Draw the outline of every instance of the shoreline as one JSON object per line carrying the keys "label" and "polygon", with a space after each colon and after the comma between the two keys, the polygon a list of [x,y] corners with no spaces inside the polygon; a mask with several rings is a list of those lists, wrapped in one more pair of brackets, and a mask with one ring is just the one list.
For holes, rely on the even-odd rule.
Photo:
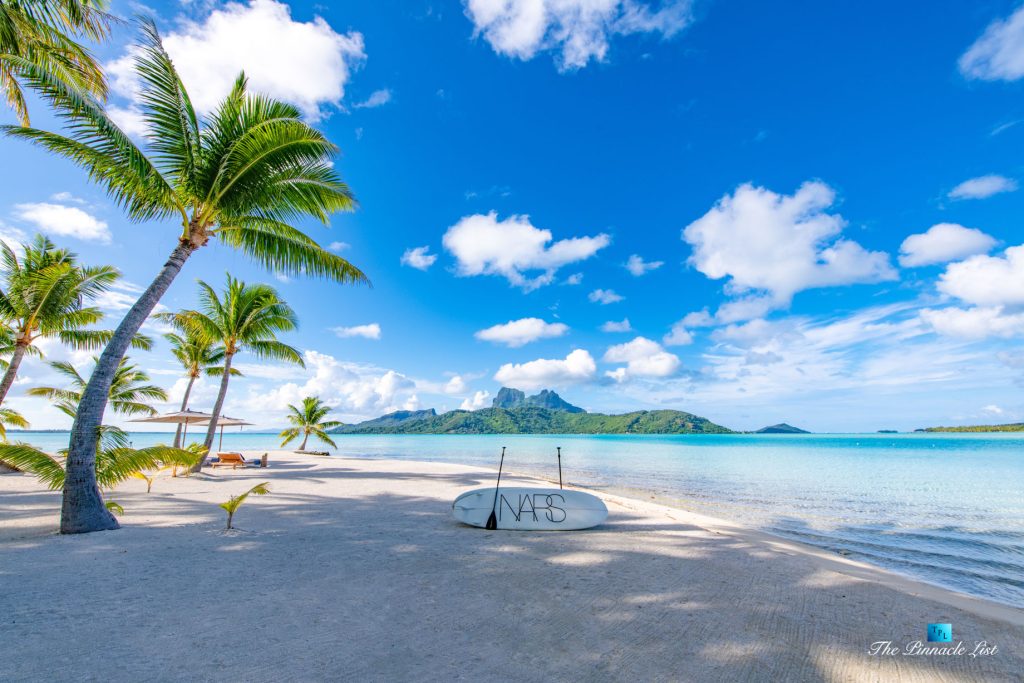
{"label": "shoreline", "polygon": [[[972,612],[986,618],[997,619],[1018,626],[1024,626],[1024,609],[987,598],[950,589],[867,562],[849,558],[813,545],[793,540],[725,518],[705,514],[669,504],[664,497],[644,489],[629,489],[610,486],[606,489],[589,487],[564,481],[566,487],[587,492],[628,509],[649,509],[656,510],[677,521],[694,524],[716,534],[727,534],[805,555],[823,567],[844,573],[857,578],[885,584],[909,595],[922,597]],[[505,470],[509,474],[524,479],[532,479],[557,486],[558,480],[531,471]],[[496,469],[465,465],[495,475]],[[628,494],[650,494],[650,500],[636,497]],[[378,458],[354,458],[373,461]],[[405,458],[395,460],[406,463]],[[408,461],[427,463],[434,461]]]}
{"label": "shoreline", "polygon": [[[611,511],[606,523],[585,532],[489,532],[455,523],[449,506],[460,491],[494,484],[493,468],[401,459],[304,456],[270,449],[270,468],[220,469],[185,479],[161,473],[149,495],[143,481],[130,479],[106,497],[125,506],[121,531],[74,536],[55,534],[60,493],[42,491],[32,476],[0,475],[0,582],[18,589],[0,593],[0,638],[20,645],[8,653],[4,675],[10,680],[152,679],[247,680],[449,680],[460,676],[552,680],[1011,680],[1024,666],[1024,612],[940,589],[719,519],[597,490]],[[957,640],[996,643],[1000,654],[988,657],[878,657],[868,652],[875,641],[909,644],[923,639],[926,624],[953,623]],[[265,480],[272,493],[248,500],[235,517],[237,531],[226,532],[219,503]],[[501,481],[536,485],[546,479],[509,472]],[[52,643],[63,638],[65,657],[52,658]]]}

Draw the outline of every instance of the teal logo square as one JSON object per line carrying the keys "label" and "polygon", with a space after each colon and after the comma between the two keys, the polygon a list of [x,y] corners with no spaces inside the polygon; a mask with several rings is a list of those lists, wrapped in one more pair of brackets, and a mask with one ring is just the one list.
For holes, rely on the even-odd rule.
{"label": "teal logo square", "polygon": [[937,623],[930,623],[927,627],[927,642],[952,642],[952,628],[951,624]]}

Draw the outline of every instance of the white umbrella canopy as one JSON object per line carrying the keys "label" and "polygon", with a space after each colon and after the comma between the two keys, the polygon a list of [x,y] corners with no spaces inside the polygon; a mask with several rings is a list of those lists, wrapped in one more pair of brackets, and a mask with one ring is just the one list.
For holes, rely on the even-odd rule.
{"label": "white umbrella canopy", "polygon": [[212,417],[212,414],[199,411],[189,410],[184,410],[143,418],[138,418],[130,420],[130,422],[165,423],[170,424],[179,424],[184,425],[182,440],[184,444],[184,439],[187,434],[187,429],[189,424],[207,424]]}
{"label": "white umbrella canopy", "polygon": [[[223,446],[223,435],[225,426],[249,426],[253,424],[242,419],[229,417],[225,415],[218,416],[217,425],[220,429],[220,436],[218,450],[221,450]],[[209,419],[213,416],[208,416],[208,417],[204,424],[209,424]]]}

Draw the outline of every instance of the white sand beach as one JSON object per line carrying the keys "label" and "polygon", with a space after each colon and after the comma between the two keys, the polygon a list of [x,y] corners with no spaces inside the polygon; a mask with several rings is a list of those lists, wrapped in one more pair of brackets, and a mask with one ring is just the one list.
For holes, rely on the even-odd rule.
{"label": "white sand beach", "polygon": [[[606,524],[590,531],[567,533],[490,532],[457,524],[449,505],[459,491],[493,483],[492,471],[440,463],[305,456],[272,451],[269,469],[221,470],[186,479],[161,476],[147,495],[144,482],[132,480],[107,496],[125,507],[121,531],[64,537],[55,534],[60,494],[43,491],[31,475],[0,474],[0,678],[6,681],[52,680],[397,681],[479,680],[561,681],[1019,681],[1024,670],[1024,612],[969,598],[737,526],[652,503],[602,494],[611,512]],[[900,647],[923,639],[930,622],[950,623],[969,653],[982,639],[998,649],[989,656],[870,655],[871,643],[887,640]],[[227,533],[219,503],[261,481],[269,481],[272,494],[248,500],[235,517],[238,530]],[[508,485],[527,480],[510,475]]]}

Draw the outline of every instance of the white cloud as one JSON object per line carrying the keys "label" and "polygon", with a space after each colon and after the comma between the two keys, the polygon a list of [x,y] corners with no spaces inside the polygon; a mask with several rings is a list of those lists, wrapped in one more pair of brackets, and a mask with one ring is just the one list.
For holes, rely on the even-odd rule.
{"label": "white cloud", "polygon": [[148,130],[144,115],[142,111],[137,104],[132,103],[127,106],[121,106],[113,104],[108,105],[106,110],[109,116],[114,122],[127,135],[140,138],[144,136]]}
{"label": "white cloud", "polygon": [[588,295],[588,299],[592,302],[606,305],[624,300],[624,297],[609,289],[595,289]]}
{"label": "white cloud", "polygon": [[[248,5],[232,2],[213,10],[202,22],[180,19],[177,29],[164,33],[163,42],[191,96],[194,105],[200,112],[209,113],[226,96],[239,72],[244,69],[252,89],[295,104],[309,119],[318,120],[331,108],[340,107],[352,72],[365,58],[363,37],[359,32],[337,33],[321,16],[307,22],[292,20],[290,6],[273,0],[253,0]],[[137,100],[139,85],[133,66],[133,53],[126,55],[106,65],[114,92]],[[130,121],[133,115],[130,107],[120,112]]]}
{"label": "white cloud", "polygon": [[374,91],[365,101],[354,104],[354,108],[376,108],[384,105],[391,101],[392,97],[392,92],[388,89],[381,89]]}
{"label": "white cloud", "polygon": [[1000,175],[990,174],[969,179],[954,187],[947,195],[952,199],[983,199],[997,194],[1016,191],[1018,187],[1017,181]]}
{"label": "white cloud", "polygon": [[805,289],[897,279],[886,253],[867,251],[857,243],[839,236],[846,224],[841,216],[826,212],[835,200],[835,193],[826,183],[805,182],[793,195],[786,196],[749,184],[742,185],[731,195],[724,195],[709,212],[683,229],[683,239],[694,248],[689,263],[711,279],[727,278],[726,293],[740,297],[727,312],[735,319],[763,314],[771,309],[788,306],[794,294]]}
{"label": "white cloud", "polygon": [[997,20],[991,23],[977,40],[959,59],[959,67],[962,74],[968,78],[987,80],[1016,80],[1024,76],[1024,5],[1004,20]]}
{"label": "white cloud", "polygon": [[473,411],[489,407],[491,404],[489,400],[491,396],[488,391],[481,390],[475,392],[473,396],[464,400],[459,409]]}
{"label": "white cloud", "polygon": [[973,307],[969,309],[950,307],[939,309],[925,309],[920,312],[922,320],[940,334],[965,339],[984,339],[990,337],[999,337],[1006,338],[1024,335],[1024,313],[1007,313],[1001,305],[991,307]]}
{"label": "white cloud", "polygon": [[300,379],[281,384],[269,391],[263,386],[250,388],[249,396],[239,408],[239,412],[248,411],[257,416],[264,416],[264,423],[271,424],[281,421],[283,411],[288,404],[296,404],[307,396],[318,396],[334,409],[348,413],[348,421],[365,419],[401,409],[417,409],[419,400],[415,393],[416,383],[399,372],[367,365],[342,362],[330,355],[310,350],[303,354],[307,369],[288,368],[289,377],[294,378],[298,375]]}
{"label": "white cloud", "polygon": [[931,227],[925,233],[910,235],[901,243],[899,261],[903,267],[913,267],[944,263],[965,258],[973,255],[986,253],[996,245],[997,240],[979,230],[952,223],[940,223]]}
{"label": "white cloud", "polygon": [[693,335],[686,327],[684,319],[673,324],[668,334],[663,337],[663,343],[668,346],[685,346],[693,343]]}
{"label": "white cloud", "polygon": [[510,347],[520,347],[528,343],[541,339],[559,337],[567,333],[569,329],[567,325],[560,323],[550,323],[538,318],[525,318],[496,325],[476,332],[474,336],[478,339],[506,345]]}
{"label": "white cloud", "polygon": [[[568,264],[588,259],[611,242],[607,234],[553,241],[552,232],[534,227],[527,216],[513,215],[504,220],[498,220],[496,212],[485,214],[477,214],[464,217],[447,231],[443,238],[444,247],[457,258],[457,272],[460,276],[499,275],[506,277],[510,283],[529,291],[550,283],[559,268]],[[530,271],[543,271],[532,279],[524,274]]]}
{"label": "white cloud", "polygon": [[657,269],[664,265],[664,261],[645,262],[641,256],[635,254],[630,256],[624,267],[634,276],[639,277],[649,272]]}
{"label": "white cloud", "polygon": [[596,373],[596,363],[588,351],[581,349],[575,349],[564,359],[539,359],[520,364],[507,363],[501,366],[493,378],[502,385],[527,390],[532,390],[585,382],[592,380]]}
{"label": "white cloud", "polygon": [[469,388],[462,376],[458,375],[453,375],[443,388],[444,393],[452,395],[461,394],[465,393]]}
{"label": "white cloud", "polygon": [[606,372],[606,376],[620,382],[636,377],[659,378],[671,376],[677,372],[681,364],[678,357],[664,350],[661,345],[652,340],[639,336],[629,342],[609,347],[604,355],[603,361],[613,363],[626,363],[625,367]]}
{"label": "white cloud", "polygon": [[104,243],[111,242],[111,235],[106,222],[99,220],[80,208],[48,203],[26,203],[15,205],[15,216],[24,221],[31,223],[40,231],[48,234]]}
{"label": "white cloud", "polygon": [[653,33],[670,39],[693,21],[690,0],[665,0],[656,11],[649,3],[638,0],[465,0],[466,14],[473,23],[476,35],[482,35],[497,53],[527,61],[541,51],[550,50],[559,52],[558,63],[562,70],[584,67],[591,59],[602,61],[606,56],[611,38],[617,35]]}
{"label": "white cloud", "polygon": [[29,241],[29,236],[23,231],[17,228],[8,225],[0,221],[0,241],[6,244],[20,256],[23,252],[23,244]]}
{"label": "white cloud", "polygon": [[430,268],[436,262],[437,258],[437,254],[428,254],[429,246],[423,246],[419,247],[406,249],[401,258],[400,262],[405,265],[424,271]]}
{"label": "white cloud", "polygon": [[351,245],[347,243],[339,241],[334,241],[336,242],[332,242],[328,245],[328,249],[337,253],[339,253],[351,247]]}
{"label": "white cloud", "polygon": [[581,284],[584,276],[583,273],[574,273],[566,278],[564,282],[565,285],[573,286]]}
{"label": "white cloud", "polygon": [[348,327],[334,327],[330,329],[340,338],[360,337],[377,340],[381,338],[381,326],[377,323],[366,324]]}
{"label": "white cloud", "polygon": [[85,200],[76,196],[71,193],[66,191],[58,192],[50,196],[50,199],[57,202],[66,203],[70,202],[82,205],[87,204]]}
{"label": "white cloud", "polygon": [[1004,255],[998,256],[977,255],[960,262],[949,264],[940,278],[938,290],[968,303],[983,306],[1024,305],[1024,244],[1006,249]]}
{"label": "white cloud", "polygon": [[624,318],[621,322],[613,321],[608,321],[603,324],[600,329],[604,332],[615,333],[630,332],[632,329],[630,322],[628,318]]}

